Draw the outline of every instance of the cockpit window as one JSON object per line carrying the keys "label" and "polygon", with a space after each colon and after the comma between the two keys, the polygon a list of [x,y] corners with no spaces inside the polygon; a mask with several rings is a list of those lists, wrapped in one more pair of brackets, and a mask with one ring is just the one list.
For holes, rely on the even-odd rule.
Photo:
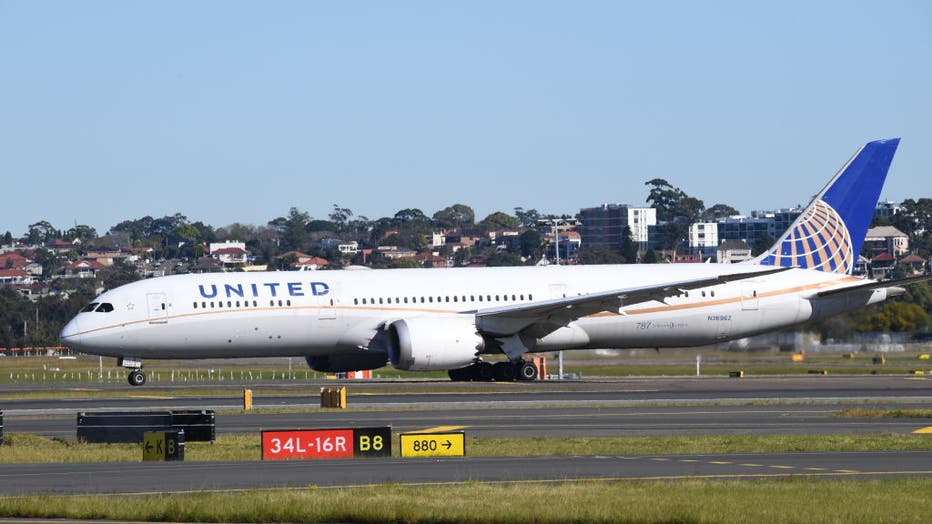
{"label": "cockpit window", "polygon": [[112,312],[114,309],[113,305],[109,303],[101,303],[99,307],[96,310],[96,312]]}
{"label": "cockpit window", "polygon": [[94,311],[94,310],[99,304],[100,303],[92,302],[82,309],[80,312],[89,312]]}

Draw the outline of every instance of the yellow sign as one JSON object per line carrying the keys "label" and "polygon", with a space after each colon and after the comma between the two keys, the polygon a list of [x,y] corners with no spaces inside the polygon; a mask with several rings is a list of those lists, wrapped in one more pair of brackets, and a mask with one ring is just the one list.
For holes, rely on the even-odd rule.
{"label": "yellow sign", "polygon": [[170,431],[144,432],[143,437],[143,461],[169,461],[184,460],[184,442],[180,432],[176,430]]}
{"label": "yellow sign", "polygon": [[409,433],[400,435],[401,457],[430,457],[465,456],[465,432],[452,432],[450,433]]}

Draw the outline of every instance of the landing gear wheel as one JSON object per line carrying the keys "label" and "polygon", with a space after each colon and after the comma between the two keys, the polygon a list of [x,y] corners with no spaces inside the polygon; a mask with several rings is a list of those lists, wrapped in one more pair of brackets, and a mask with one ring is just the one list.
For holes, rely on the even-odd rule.
{"label": "landing gear wheel", "polygon": [[517,376],[517,370],[515,365],[510,362],[496,362],[493,367],[493,376],[496,381],[514,381]]}
{"label": "landing gear wheel", "polygon": [[145,373],[141,370],[135,370],[130,372],[128,376],[128,381],[130,385],[135,386],[143,386],[146,382],[146,377]]}
{"label": "landing gear wheel", "polygon": [[521,361],[518,368],[518,379],[524,381],[532,381],[538,379],[538,370],[536,366],[531,362]]}

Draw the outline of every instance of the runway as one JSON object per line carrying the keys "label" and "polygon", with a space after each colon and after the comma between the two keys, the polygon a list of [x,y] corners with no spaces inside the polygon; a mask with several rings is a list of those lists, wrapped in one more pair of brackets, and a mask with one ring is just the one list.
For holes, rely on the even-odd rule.
{"label": "runway", "polygon": [[44,464],[4,465],[0,470],[0,494],[11,495],[42,493],[59,494],[101,494],[134,495],[165,493],[196,493],[253,489],[296,488],[339,488],[362,487],[389,482],[395,485],[447,485],[470,482],[521,483],[554,483],[579,480],[598,481],[703,479],[759,479],[794,476],[832,478],[882,478],[932,475],[932,451],[920,452],[806,453],[691,455],[642,455],[547,457],[469,457],[453,459],[368,459],[303,462],[222,462]]}
{"label": "runway", "polygon": [[[845,408],[900,409],[932,409],[932,380],[899,376],[856,377],[809,377],[739,379],[627,379],[539,384],[455,384],[433,381],[397,384],[375,382],[347,384],[349,409],[243,413],[237,395],[175,395],[166,390],[118,388],[104,391],[102,398],[2,400],[6,432],[25,432],[73,440],[77,412],[109,410],[215,409],[218,434],[256,434],[265,429],[389,426],[397,433],[455,425],[472,437],[608,437],[641,436],[831,434],[908,434],[932,426],[931,418],[854,418],[838,416]],[[501,482],[553,482],[575,479],[767,478],[777,476],[855,477],[932,476],[932,452],[730,454],[726,455],[631,455],[591,456],[582,448],[574,457],[470,457],[438,460],[368,459],[303,462],[198,462],[191,456],[183,463],[38,464],[0,465],[0,494],[39,493],[139,493],[309,486],[357,486],[384,482],[441,484],[474,481]],[[306,395],[275,385],[257,387],[256,408],[319,407],[318,387],[334,382],[310,384]]]}

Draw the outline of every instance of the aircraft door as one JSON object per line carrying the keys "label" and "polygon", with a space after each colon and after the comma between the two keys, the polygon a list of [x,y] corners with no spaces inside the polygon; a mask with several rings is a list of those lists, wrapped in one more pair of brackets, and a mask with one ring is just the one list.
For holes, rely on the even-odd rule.
{"label": "aircraft door", "polygon": [[338,317],[336,290],[335,286],[331,285],[327,294],[315,297],[318,302],[317,304],[319,308],[318,319],[322,321],[321,326],[326,327],[335,324]]}
{"label": "aircraft door", "polygon": [[550,299],[566,298],[567,287],[566,284],[549,284]]}
{"label": "aircraft door", "polygon": [[152,324],[163,324],[167,323],[167,298],[165,293],[149,293],[147,296],[147,307],[149,323]]}
{"label": "aircraft door", "polygon": [[754,311],[758,310],[759,306],[758,293],[756,284],[750,282],[744,284],[741,290],[741,305],[743,311]]}

